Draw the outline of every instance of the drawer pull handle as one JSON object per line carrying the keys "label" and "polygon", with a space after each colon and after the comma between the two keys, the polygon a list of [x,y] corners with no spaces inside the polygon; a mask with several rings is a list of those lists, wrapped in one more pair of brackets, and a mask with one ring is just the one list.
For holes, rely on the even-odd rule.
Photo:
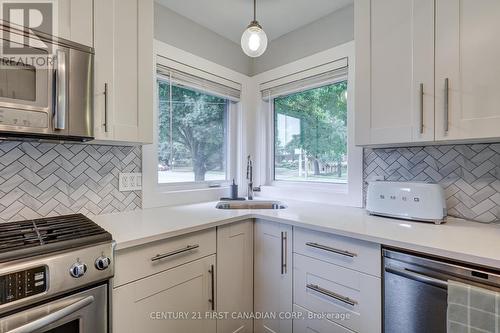
{"label": "drawer pull handle", "polygon": [[348,251],[337,249],[327,246],[316,243],[310,242],[306,243],[306,247],[307,246],[319,249],[337,254],[349,257],[357,257],[357,254]]}
{"label": "drawer pull handle", "polygon": [[193,245],[189,245],[183,248],[175,250],[162,254],[158,254],[150,259],[152,260],[153,262],[159,260],[173,256],[179,254],[199,248],[199,245],[197,244]]}
{"label": "drawer pull handle", "polygon": [[347,297],[338,294],[328,290],[320,287],[317,285],[312,284],[308,284],[306,287],[314,291],[324,295],[340,301],[352,306],[354,306],[359,303],[358,302]]}

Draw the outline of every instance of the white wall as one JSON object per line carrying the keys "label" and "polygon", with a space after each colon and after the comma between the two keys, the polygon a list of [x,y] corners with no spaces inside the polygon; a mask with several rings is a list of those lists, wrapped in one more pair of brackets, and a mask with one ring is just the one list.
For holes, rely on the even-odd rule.
{"label": "white wall", "polygon": [[[161,45],[161,53],[174,60],[242,84],[242,94],[238,124],[239,139],[237,169],[241,173],[236,177],[240,187],[240,195],[246,195],[244,168],[247,154],[251,154],[255,162],[255,185],[265,185],[265,154],[262,149],[266,139],[263,133],[263,124],[266,120],[266,110],[262,110],[259,85],[263,82],[323,64],[353,52],[353,42],[338,46],[353,40],[353,7],[349,6],[308,25],[287,34],[271,42],[265,55],[257,59],[251,59],[243,54],[239,45],[160,5],[155,4],[155,37]],[[188,191],[165,193],[159,193],[151,177],[156,171],[154,147],[145,147],[144,155],[143,207],[174,205],[191,202],[215,200],[228,189],[197,191]],[[361,165],[358,161],[352,164],[356,170],[349,171],[354,175],[359,173],[358,179],[352,184],[356,189],[353,197],[330,195],[330,203],[335,202],[357,206],[361,200]],[[316,193],[309,192],[310,200],[325,197],[325,193],[321,191]],[[268,187],[266,193],[273,195],[272,189]],[[252,73],[259,74],[252,77]]]}
{"label": "white wall", "polygon": [[248,76],[252,76],[348,42],[354,40],[354,13],[353,6],[348,6],[330,14],[318,20],[269,42],[268,49],[264,55],[258,58],[251,58],[245,55],[241,49],[240,45],[224,37],[219,35],[155,2],[155,39],[176,47]]}
{"label": "white wall", "polygon": [[246,75],[250,75],[251,65],[250,58],[243,53],[239,45],[186,18],[155,2],[155,12],[154,27],[155,39],[163,42],[218,64]]}
{"label": "white wall", "polygon": [[270,42],[266,51],[263,56],[253,59],[251,70],[251,76],[255,75],[314,54],[354,40],[354,7],[351,5],[330,14],[316,21],[282,36]]}

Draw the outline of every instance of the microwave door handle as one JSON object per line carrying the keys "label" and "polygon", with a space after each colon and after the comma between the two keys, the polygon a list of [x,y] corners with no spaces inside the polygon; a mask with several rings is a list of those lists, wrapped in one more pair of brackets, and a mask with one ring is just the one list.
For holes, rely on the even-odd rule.
{"label": "microwave door handle", "polygon": [[88,296],[84,298],[50,314],[42,317],[19,327],[8,331],[5,333],[31,333],[56,322],[89,305],[95,301],[94,296]]}
{"label": "microwave door handle", "polygon": [[67,71],[66,52],[62,50],[56,50],[56,68],[55,73],[54,104],[54,128],[57,130],[64,130],[66,123],[66,113],[67,85]]}

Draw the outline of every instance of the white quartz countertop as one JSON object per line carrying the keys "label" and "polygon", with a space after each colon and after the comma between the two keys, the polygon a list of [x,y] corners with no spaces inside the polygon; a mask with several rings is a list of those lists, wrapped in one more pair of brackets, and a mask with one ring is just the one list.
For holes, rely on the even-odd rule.
{"label": "white quartz countertop", "polygon": [[112,234],[117,244],[116,251],[151,242],[181,235],[249,218],[260,218],[304,228],[332,233],[392,246],[500,269],[500,225],[472,222],[453,218],[449,218],[447,223],[438,225],[378,217],[368,215],[364,209],[295,201],[287,201],[288,208],[281,210],[220,210],[215,208],[215,202],[177,206],[145,209],[135,211],[95,216],[93,220]]}

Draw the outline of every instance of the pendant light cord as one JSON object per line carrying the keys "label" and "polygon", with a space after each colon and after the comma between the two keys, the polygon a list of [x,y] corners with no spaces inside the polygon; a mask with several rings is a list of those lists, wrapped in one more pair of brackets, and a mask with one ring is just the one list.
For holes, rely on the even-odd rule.
{"label": "pendant light cord", "polygon": [[256,21],[256,0],[254,0],[254,14],[253,21]]}

